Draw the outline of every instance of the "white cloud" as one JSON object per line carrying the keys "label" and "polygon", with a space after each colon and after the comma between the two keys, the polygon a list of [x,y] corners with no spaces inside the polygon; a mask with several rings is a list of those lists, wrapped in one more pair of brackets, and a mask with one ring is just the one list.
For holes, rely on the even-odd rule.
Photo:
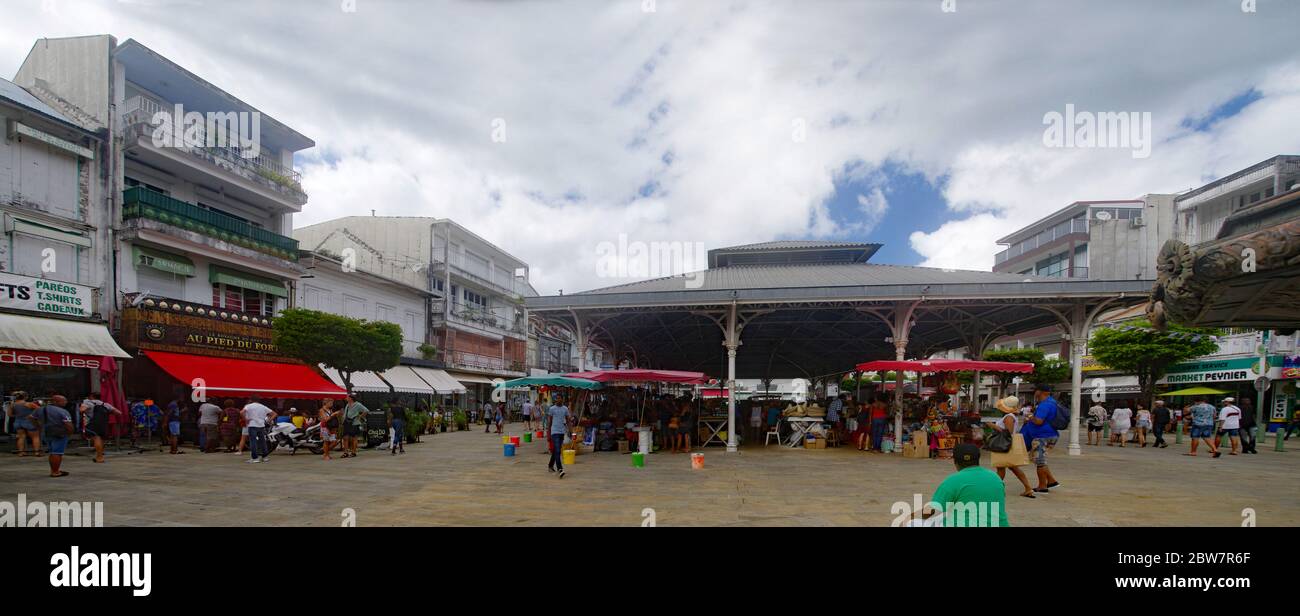
{"label": "white cloud", "polygon": [[[1293,3],[1262,3],[1257,14],[1243,15],[1233,3],[978,3],[945,15],[935,3],[657,2],[655,13],[642,12],[640,2],[434,3],[358,0],[355,14],[330,1],[235,2],[169,6],[58,0],[59,14],[11,11],[0,22],[0,71],[11,76],[35,38],[104,32],[140,41],[316,140],[319,145],[299,161],[310,200],[297,225],[357,213],[449,216],[530,263],[535,285],[543,292],[596,287],[596,246],[626,232],[632,240],[702,241],[711,246],[841,232],[824,209],[846,164],[861,162],[865,174],[889,159],[936,181],[945,177],[950,220],[918,220],[909,241],[930,265],[966,268],[991,265],[995,238],[1078,199],[1119,198],[1180,189],[1279,153],[1300,151],[1296,92],[1300,75],[1290,29],[1298,13]],[[1044,150],[1041,118],[1068,103],[1093,111],[1151,111],[1158,140],[1149,159],[1135,161],[1125,152]],[[1206,135],[1179,132],[1182,118],[1197,117],[1253,85],[1264,97]],[[907,213],[907,206],[881,186],[865,189],[864,226],[873,212]],[[507,142],[491,141],[492,121],[506,120]],[[796,119],[807,125],[804,140],[791,133]]]}

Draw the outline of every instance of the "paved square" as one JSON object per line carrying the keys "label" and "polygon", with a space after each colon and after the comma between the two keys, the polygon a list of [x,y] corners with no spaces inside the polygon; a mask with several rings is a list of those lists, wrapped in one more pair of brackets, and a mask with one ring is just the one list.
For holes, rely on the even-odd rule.
{"label": "paved square", "polygon": [[[692,471],[687,455],[662,453],[649,456],[645,469],[632,468],[629,455],[606,453],[580,455],[564,480],[546,472],[545,443],[524,443],[517,457],[503,457],[500,436],[470,431],[429,436],[396,458],[385,451],[363,451],[358,458],[325,462],[310,453],[277,452],[269,464],[248,465],[246,456],[201,453],[193,449],[175,457],[151,448],[147,453],[110,456],[107,464],[92,464],[87,449],[65,458],[66,478],[48,478],[45,459],[0,454],[0,499],[9,500],[25,492],[29,501],[103,500],[107,525],[339,525],[344,507],[356,510],[358,525],[641,525],[644,508],[653,508],[657,525],[889,525],[892,504],[919,493],[927,497],[952,468],[950,461],[905,459],[898,455],[871,455],[851,449],[810,450],[755,446],[730,455],[719,448],[707,448],[705,470]],[[1300,490],[1296,488],[1300,440],[1286,453],[1273,452],[1270,438],[1254,456],[1185,457],[1186,443],[1163,450],[1085,446],[1085,456],[1070,458],[1060,446],[1050,460],[1062,488],[1033,500],[1020,498],[1014,478],[1008,475],[1008,515],[1013,526],[1238,526],[1245,508],[1253,508],[1261,526],[1300,526]],[[511,423],[509,433],[520,434],[523,426]]]}

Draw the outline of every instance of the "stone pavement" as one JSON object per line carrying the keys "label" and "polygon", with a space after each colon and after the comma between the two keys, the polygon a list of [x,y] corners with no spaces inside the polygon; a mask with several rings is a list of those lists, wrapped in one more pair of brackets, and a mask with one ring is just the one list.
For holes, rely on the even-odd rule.
{"label": "stone pavement", "polygon": [[[580,454],[564,480],[546,472],[545,443],[525,443],[515,458],[502,457],[501,437],[472,431],[427,436],[396,458],[385,451],[362,451],[358,458],[325,461],[305,451],[293,456],[280,450],[268,464],[246,465],[246,456],[201,453],[193,449],[175,457],[151,448],[147,453],[111,455],[105,465],[92,464],[88,449],[64,459],[68,478],[49,478],[45,459],[0,455],[0,501],[26,492],[28,501],[103,500],[107,525],[149,526],[156,525],[339,525],[344,508],[354,508],[359,526],[407,525],[641,525],[645,508],[653,508],[657,525],[853,525],[886,526],[895,518],[890,506],[899,501],[911,502],[915,492],[927,497],[952,468],[950,461],[905,459],[898,455],[864,454],[851,448],[811,450],[753,446],[731,455],[718,448],[707,448],[705,470],[692,471],[688,455],[661,453],[649,455],[645,469],[632,468],[629,455],[612,453]],[[1062,487],[1034,500],[1017,497],[1018,483],[1008,474],[1008,515],[1013,526],[1237,526],[1244,508],[1254,508],[1260,526],[1300,526],[1300,441],[1292,441],[1288,453],[1273,452],[1271,438],[1258,455],[1185,458],[1186,443],[1163,450],[1085,446],[1085,456],[1070,458],[1060,445],[1049,459]],[[508,433],[521,434],[521,424],[510,424]]]}

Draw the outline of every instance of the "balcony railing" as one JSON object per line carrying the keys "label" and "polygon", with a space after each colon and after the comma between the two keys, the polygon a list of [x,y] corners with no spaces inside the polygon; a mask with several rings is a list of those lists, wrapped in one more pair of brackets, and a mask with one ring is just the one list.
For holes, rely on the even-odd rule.
{"label": "balcony railing", "polygon": [[483,355],[461,351],[451,351],[444,354],[444,361],[449,367],[476,370],[500,371],[522,373],[524,372],[524,365],[520,362],[508,360],[501,357]]}
{"label": "balcony railing", "polygon": [[[224,140],[225,146],[185,146],[177,148],[236,174],[293,197],[298,201],[305,201],[306,195],[301,185],[301,174],[292,168],[284,166],[275,154],[263,148],[253,157],[244,157],[242,148],[231,145],[238,142],[228,138]],[[128,138],[152,139],[154,131],[153,117],[157,112],[172,113],[172,107],[146,97],[138,96],[124,102],[123,122]],[[208,144],[206,126],[198,129],[198,143]]]}
{"label": "balcony railing", "polygon": [[[453,302],[449,321],[476,328],[489,329],[495,331],[523,335],[525,332],[522,325],[523,321],[512,316],[513,310],[499,309],[495,310],[487,309],[471,304]],[[436,327],[442,320],[442,314],[439,312],[432,315]]]}
{"label": "balcony railing", "polygon": [[142,218],[154,220],[288,260],[297,259],[298,240],[277,234],[235,217],[176,199],[144,187],[133,187],[123,192],[123,219]]}
{"label": "balcony railing", "polygon": [[[513,278],[507,282],[491,279],[480,272],[477,272],[465,266],[463,256],[453,253],[450,257],[450,265],[454,274],[461,276],[479,285],[496,291],[511,298],[516,298],[519,294],[515,287],[515,282]],[[447,263],[436,261],[433,265],[435,272],[447,267]]]}
{"label": "balcony railing", "polygon": [[1011,246],[995,255],[995,264],[1000,264],[1010,259],[1018,257],[1067,235],[1075,233],[1088,234],[1088,223],[1086,219],[1072,219],[1047,229],[1027,239]]}

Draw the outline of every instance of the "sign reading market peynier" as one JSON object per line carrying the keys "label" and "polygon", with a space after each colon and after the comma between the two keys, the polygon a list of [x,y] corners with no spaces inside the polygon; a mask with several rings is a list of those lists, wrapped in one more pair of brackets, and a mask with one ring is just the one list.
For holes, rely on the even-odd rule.
{"label": "sign reading market peynier", "polygon": [[44,314],[86,318],[93,313],[93,287],[51,280],[17,275],[9,273],[0,273],[0,308],[27,311]]}
{"label": "sign reading market peynier", "polygon": [[[1247,381],[1253,381],[1261,375],[1258,371],[1260,359],[1256,357],[1240,357],[1236,358],[1181,363],[1171,366],[1166,377],[1160,380],[1159,384],[1177,385],[1181,384]],[[1278,379],[1282,373],[1279,367],[1270,366],[1267,376]]]}

